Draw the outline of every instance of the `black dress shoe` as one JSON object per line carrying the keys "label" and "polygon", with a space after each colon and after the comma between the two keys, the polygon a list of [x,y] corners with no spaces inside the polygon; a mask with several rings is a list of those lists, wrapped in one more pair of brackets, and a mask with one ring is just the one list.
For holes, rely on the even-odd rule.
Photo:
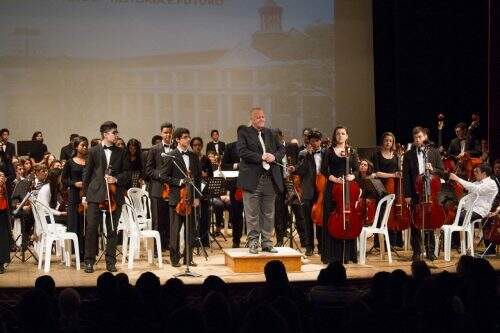
{"label": "black dress shoe", "polygon": [[421,259],[421,255],[419,254],[413,254],[412,257],[412,262],[420,261]]}
{"label": "black dress shoe", "polygon": [[89,263],[87,263],[85,267],[85,273],[93,273],[94,271],[93,264]]}
{"label": "black dress shoe", "polygon": [[0,266],[0,274],[4,274],[5,272],[5,267],[3,263],[1,263]]}
{"label": "black dress shoe", "polygon": [[271,246],[267,247],[262,248],[263,253],[264,252],[273,253],[278,253],[278,250]]}
{"label": "black dress shoe", "polygon": [[[193,267],[197,267],[197,265],[194,261],[190,261],[189,264],[189,266]],[[183,265],[186,265],[186,263],[187,262],[183,261]]]}
{"label": "black dress shoe", "polygon": [[433,253],[427,256],[427,258],[431,261],[433,261],[437,259],[437,258]]}
{"label": "black dress shoe", "polygon": [[172,261],[171,265],[173,266],[171,267],[181,267],[180,261],[179,263],[178,261],[176,262]]}
{"label": "black dress shoe", "polygon": [[306,249],[305,255],[309,257],[309,256],[313,256],[313,254],[314,254],[312,249]]}
{"label": "black dress shoe", "polygon": [[258,247],[255,245],[251,245],[249,248],[249,253],[254,254],[258,254]]}
{"label": "black dress shoe", "polygon": [[117,272],[116,266],[113,264],[109,264],[111,265],[106,265],[106,268],[108,272]]}
{"label": "black dress shoe", "polygon": [[232,248],[239,248],[240,246],[240,244],[238,243],[233,243],[232,246]]}

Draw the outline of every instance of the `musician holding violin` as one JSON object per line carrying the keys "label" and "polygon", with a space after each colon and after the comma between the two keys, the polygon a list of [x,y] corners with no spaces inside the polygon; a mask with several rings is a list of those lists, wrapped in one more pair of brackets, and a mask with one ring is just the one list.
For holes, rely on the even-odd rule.
{"label": "musician holding violin", "polygon": [[[474,193],[478,194],[478,198],[474,206],[472,214],[471,221],[484,218],[488,216],[492,207],[494,201],[498,193],[499,189],[496,182],[492,177],[492,168],[486,163],[484,163],[473,170],[476,181],[472,183],[465,180],[452,173],[449,175],[450,179],[458,182],[470,193]],[[459,225],[461,225],[465,216],[466,211],[462,211],[459,221]],[[472,207],[465,207],[465,210],[470,210]]]}
{"label": "musician holding violin", "polygon": [[68,159],[65,164],[62,173],[62,183],[67,190],[68,194],[67,211],[67,228],[68,232],[73,232],[77,234],[79,243],[80,256],[81,260],[84,260],[84,250],[85,246],[84,239],[84,210],[82,202],[83,178],[83,173],[85,166],[88,149],[88,139],[82,136],[78,136],[73,138],[72,142],[73,146],[72,148],[73,156]]}
{"label": "musician holding violin", "polygon": [[[438,150],[428,145],[428,134],[427,129],[418,126],[412,129],[413,143],[412,148],[403,155],[403,174],[405,199],[408,205],[411,205],[413,212],[426,210],[424,196],[423,192],[427,192],[427,197],[436,199],[432,203],[436,211],[432,219],[426,219],[423,227],[425,235],[425,245],[428,260],[436,260],[434,253],[435,241],[433,235],[432,225],[444,224],[444,210],[437,201],[437,196],[440,189],[440,178],[443,174],[443,166],[440,154]],[[421,252],[421,235],[420,230],[416,228],[416,223],[421,221],[414,213],[413,223],[411,227],[411,244],[413,251],[412,261],[420,260]],[[436,184],[436,188],[430,188],[426,186],[420,193],[417,190],[417,180],[423,180],[424,175],[429,177],[429,183]],[[428,218],[429,214],[423,214]]]}
{"label": "musician holding violin", "polygon": [[[200,159],[193,152],[189,150],[191,138],[189,130],[185,128],[177,128],[174,132],[173,136],[176,143],[177,147],[169,152],[165,162],[162,167],[160,173],[160,181],[168,183],[170,188],[169,203],[170,225],[170,253],[171,265],[174,267],[180,267],[180,231],[183,223],[189,223],[189,235],[185,236],[186,242],[193,244],[195,231],[195,222],[193,218],[188,215],[192,215],[192,207],[197,208],[200,204],[199,194],[191,188],[187,189],[192,179],[197,188],[200,188],[202,171],[201,172]],[[184,265],[187,261],[190,266],[196,266],[193,260],[193,251],[191,246],[189,246],[189,254],[184,250]]]}
{"label": "musician holding violin", "polygon": [[[325,149],[321,148],[322,133],[316,129],[309,129],[306,140],[305,148],[299,152],[298,161],[295,171],[300,177],[302,193],[302,197],[303,207],[306,256],[312,256],[314,253],[314,230],[316,226],[316,238],[318,242],[318,253],[321,253],[322,231],[322,221],[317,225],[312,217],[312,211],[314,204],[318,202],[318,197],[324,194],[325,188],[319,184],[317,189],[316,182],[317,177],[324,177],[321,173],[321,167],[325,154]],[[316,205],[317,209],[321,211],[320,215],[322,215],[323,205]]]}
{"label": "musician holding violin", "polygon": [[151,202],[152,224],[153,230],[159,231],[161,240],[162,251],[169,249],[170,233],[169,206],[169,185],[160,179],[161,168],[166,161],[162,154],[166,154],[175,148],[172,142],[173,125],[169,122],[165,122],[160,125],[160,131],[161,141],[149,149],[146,159],[145,172],[146,177],[150,180],[151,184],[150,193]]}
{"label": "musician holding violin", "polygon": [[[323,220],[323,225],[326,226],[323,233],[321,255],[321,259],[323,263],[329,263],[335,261],[350,262],[357,263],[356,239],[360,232],[362,227],[358,212],[352,209],[356,201],[359,199],[360,191],[359,187],[355,188],[357,184],[353,182],[359,165],[357,152],[349,145],[347,128],[343,126],[337,126],[334,130],[332,137],[332,146],[326,150],[322,163],[322,173],[328,180],[325,192]],[[354,191],[351,191],[352,184]],[[346,191],[343,190],[348,187]]]}
{"label": "musician holding violin", "polygon": [[117,227],[124,201],[124,188],[128,183],[130,178],[129,171],[129,163],[125,149],[119,148],[114,145],[118,134],[117,125],[111,121],[106,121],[99,127],[102,139],[101,143],[91,147],[88,153],[83,178],[83,188],[82,203],[87,206],[87,221],[85,233],[85,273],[92,273],[97,251],[98,226],[103,222],[103,211],[106,215],[106,221],[107,237],[105,258],[106,262],[106,269],[111,272],[116,272],[116,266]]}

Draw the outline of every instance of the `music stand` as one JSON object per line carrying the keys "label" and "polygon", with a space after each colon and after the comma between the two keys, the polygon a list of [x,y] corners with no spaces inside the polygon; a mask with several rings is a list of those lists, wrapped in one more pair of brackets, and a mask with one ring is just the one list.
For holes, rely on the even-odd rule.
{"label": "music stand", "polygon": [[[207,179],[206,185],[202,191],[203,196],[209,200],[210,218],[210,228],[216,223],[213,220],[214,217],[213,206],[209,199],[218,198],[225,192],[226,185],[225,179],[221,177],[213,177]],[[216,244],[222,251],[222,246],[215,237],[215,233],[209,231],[209,235]]]}
{"label": "music stand", "polygon": [[36,161],[41,161],[43,158],[45,152],[44,151],[43,143],[41,141],[35,140],[30,140],[28,141],[17,141],[17,151],[19,156],[29,156],[29,158],[33,158]]}

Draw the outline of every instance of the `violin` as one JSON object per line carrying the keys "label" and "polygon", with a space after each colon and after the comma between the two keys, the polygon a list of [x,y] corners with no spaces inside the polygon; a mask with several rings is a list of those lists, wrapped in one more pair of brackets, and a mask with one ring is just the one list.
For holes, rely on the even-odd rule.
{"label": "violin", "polygon": [[349,147],[346,147],[345,155],[346,159],[345,173],[342,184],[335,183],[332,188],[331,194],[332,200],[336,202],[335,210],[331,212],[328,221],[328,232],[334,238],[347,240],[357,238],[361,232],[362,225],[358,209],[356,203],[362,193],[359,186],[355,181],[349,181],[347,176],[350,174],[349,161],[350,156]]}
{"label": "violin", "polygon": [[[180,190],[179,198],[179,202],[177,204],[175,210],[177,214],[183,216],[187,216],[191,214],[192,208],[192,203],[191,198],[189,198],[188,184],[183,184]],[[191,178],[191,171],[188,171],[188,178]]]}
{"label": "violin", "polygon": [[[300,204],[303,201],[301,200],[302,196],[301,179],[299,175],[290,173],[286,179],[286,182],[288,182],[293,186],[290,186],[291,190],[291,193],[287,193],[287,201],[290,202],[296,197]],[[288,166],[291,167],[295,167],[291,162],[291,157],[287,155]]]}
{"label": "violin", "polygon": [[[441,181],[439,177],[430,173],[430,171],[426,168],[424,175],[417,176],[415,183],[416,191],[419,197],[419,201],[414,210],[413,223],[415,227],[422,230],[437,229],[443,225],[445,220],[445,211],[438,199],[438,194],[441,189]],[[427,165],[428,161],[427,150],[424,150],[424,164]]]}
{"label": "violin", "polygon": [[[390,178],[386,179],[386,184],[385,184],[387,192],[391,194],[397,194],[396,197],[397,198],[395,204],[391,210],[389,217],[388,224],[388,229],[392,231],[402,231],[408,229],[410,225],[410,208],[405,199],[404,193],[403,178],[399,177],[400,178]],[[397,149],[397,153],[399,172],[402,172],[402,164],[404,152],[404,148],[400,144]]]}
{"label": "violin", "polygon": [[69,199],[69,192],[67,188],[62,188],[60,192],[60,198],[61,198],[58,209],[59,212],[67,212],[68,203]]}
{"label": "violin", "polygon": [[168,184],[166,183],[164,183],[162,189],[162,191],[161,196],[164,201],[168,201],[169,200],[170,192],[170,188]]}
{"label": "violin", "polygon": [[[99,209],[103,210],[108,211],[111,213],[115,212],[117,208],[116,198],[116,194],[117,188],[116,183],[109,183],[105,180],[107,188],[107,199],[99,203]],[[109,166],[105,172],[106,175],[111,175],[111,170]]]}

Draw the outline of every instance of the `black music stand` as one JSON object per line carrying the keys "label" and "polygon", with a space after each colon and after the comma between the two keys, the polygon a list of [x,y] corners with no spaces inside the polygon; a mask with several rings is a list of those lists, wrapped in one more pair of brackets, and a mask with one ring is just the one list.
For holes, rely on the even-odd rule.
{"label": "black music stand", "polygon": [[[202,192],[203,196],[209,200],[210,218],[210,227],[212,230],[215,223],[214,218],[213,206],[209,199],[218,198],[224,193],[226,187],[225,184],[225,179],[222,177],[213,177],[207,179],[206,185]],[[222,247],[216,238],[215,232],[213,231],[209,231],[209,235],[216,244],[222,251]]]}

